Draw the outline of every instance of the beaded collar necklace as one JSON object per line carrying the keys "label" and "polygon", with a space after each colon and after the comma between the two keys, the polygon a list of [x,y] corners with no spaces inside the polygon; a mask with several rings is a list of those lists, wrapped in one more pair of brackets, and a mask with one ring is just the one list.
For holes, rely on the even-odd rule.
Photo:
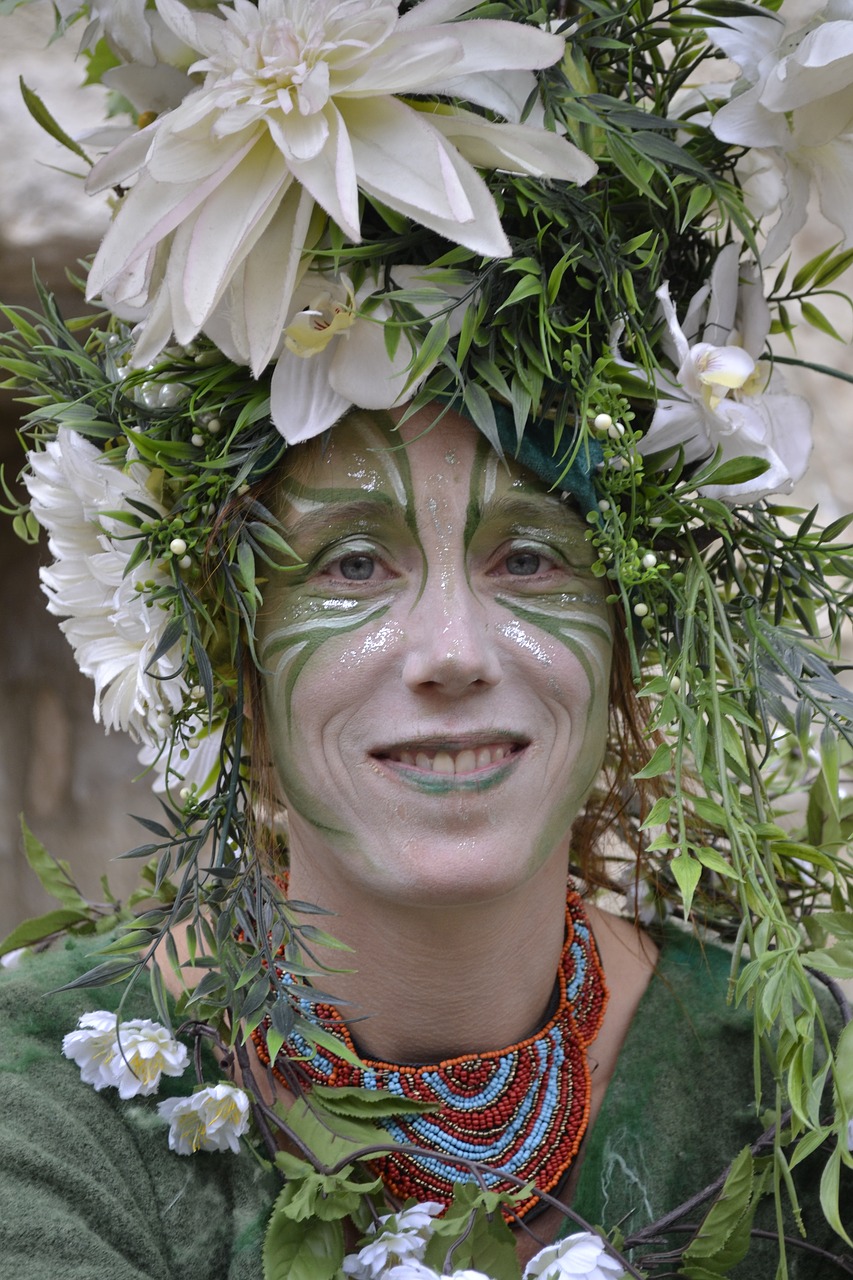
{"label": "beaded collar necklace", "polygon": [[[580,896],[570,885],[566,909],[566,935],[557,976],[555,1008],[539,1032],[505,1049],[461,1056],[429,1065],[399,1065],[362,1058],[360,1068],[325,1048],[311,1045],[296,1033],[286,1041],[272,1066],[273,1075],[287,1088],[285,1068],[297,1066],[306,1084],[377,1089],[438,1105],[436,1111],[378,1120],[393,1141],[420,1149],[418,1153],[392,1153],[372,1163],[390,1193],[402,1201],[410,1197],[450,1204],[454,1182],[476,1181],[474,1172],[446,1157],[457,1156],[500,1172],[484,1175],[490,1190],[514,1192],[519,1184],[500,1175],[506,1172],[547,1192],[560,1185],[579,1149],[588,1123],[590,1103],[590,1073],[586,1050],[600,1029],[608,997],[600,959]],[[358,1052],[340,1013],[333,1005],[304,1000],[304,1012],[339,1039],[350,1052]],[[252,1034],[260,1061],[269,1066],[265,1025]],[[514,1209],[520,1218],[536,1206],[540,1198],[532,1195]]]}

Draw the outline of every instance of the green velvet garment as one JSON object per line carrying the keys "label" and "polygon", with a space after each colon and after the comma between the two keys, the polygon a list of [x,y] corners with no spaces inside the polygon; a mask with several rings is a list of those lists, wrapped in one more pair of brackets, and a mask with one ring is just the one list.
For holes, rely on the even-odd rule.
{"label": "green velvet garment", "polygon": [[[77,1066],[61,1057],[61,1041],[85,1009],[115,1009],[120,987],[50,994],[54,989],[91,967],[86,946],[69,942],[39,957],[28,957],[0,980],[0,1280],[260,1280],[262,1231],[278,1186],[250,1154],[213,1153],[182,1157],[168,1151],[166,1126],[156,1114],[157,1096],[122,1102],[114,1091],[97,1092],[81,1082]],[[749,1015],[724,1004],[729,955],[668,930],[658,971],[641,1004],[587,1147],[574,1208],[590,1222],[636,1230],[711,1181],[760,1130],[752,1104],[752,1042]],[[815,1178],[807,1164],[801,1172],[812,1193],[803,1197],[809,1238],[840,1252],[816,1212]],[[770,1244],[738,1272],[751,1280],[773,1280],[775,1248]],[[804,1280],[830,1280],[835,1270],[814,1256],[794,1261],[791,1274]],[[159,1098],[192,1092],[193,1072],[189,1068],[181,1080],[162,1079]],[[124,1017],[153,1016],[142,991]],[[853,1213],[853,1196],[844,1210]]]}

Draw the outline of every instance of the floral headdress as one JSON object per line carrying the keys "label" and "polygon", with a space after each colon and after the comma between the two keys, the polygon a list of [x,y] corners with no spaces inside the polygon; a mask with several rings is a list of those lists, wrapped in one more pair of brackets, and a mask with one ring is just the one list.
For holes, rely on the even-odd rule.
{"label": "floral headdress", "polygon": [[[586,0],[568,16],[560,3],[453,0],[236,0],[213,7],[172,0],[91,0],[61,14],[61,27],[79,21],[89,77],[111,89],[111,120],[99,132],[77,139],[25,88],[32,113],[88,166],[87,189],[112,192],[113,217],[85,283],[100,312],[67,324],[42,288],[40,314],[8,310],[0,360],[26,406],[28,507],[12,512],[24,538],[45,528],[54,562],[41,577],[80,667],[95,680],[95,718],[134,735],[164,797],[165,822],[147,824],[144,887],[119,914],[124,929],[86,983],[136,978],[147,961],[159,1016],[170,1022],[154,948],[177,920],[188,920],[210,970],[179,1010],[236,1046],[269,1013],[272,1037],[320,1035],[274,975],[278,947],[310,949],[325,936],[271,891],[255,848],[241,683],[266,576],[294,558],[258,487],[291,445],[333,429],[347,409],[447,404],[461,411],[491,442],[582,502],[600,575],[623,612],[635,679],[654,737],[635,777],[658,793],[653,806],[629,799],[625,817],[645,849],[628,882],[640,916],[675,913],[734,942],[734,998],[753,1002],[758,1038],[774,1033],[778,1125],[801,1152],[829,1143],[822,1202],[828,1220],[850,1244],[836,1204],[840,1166],[853,1166],[853,1032],[824,1063],[808,1051],[826,1032],[806,969],[820,968],[829,981],[853,977],[851,810],[840,783],[852,756],[853,698],[838,679],[838,644],[851,619],[852,555],[843,530],[778,502],[806,472],[810,449],[810,408],[786,390],[771,337],[791,339],[799,322],[833,333],[818,304],[853,260],[849,100],[853,89],[853,22],[824,0],[799,5],[705,0],[687,6]],[[792,264],[790,246],[813,188],[839,238],[806,264]],[[92,932],[99,913],[66,885],[71,930]],[[805,831],[780,821],[792,788],[808,796]],[[53,917],[16,929],[4,949],[39,940],[57,926]],[[831,1078],[834,1115],[824,1122],[814,1101]],[[576,1247],[608,1276],[613,1262],[583,1240]],[[745,1180],[727,1196],[759,1194]],[[33,864],[50,861],[29,839]]]}

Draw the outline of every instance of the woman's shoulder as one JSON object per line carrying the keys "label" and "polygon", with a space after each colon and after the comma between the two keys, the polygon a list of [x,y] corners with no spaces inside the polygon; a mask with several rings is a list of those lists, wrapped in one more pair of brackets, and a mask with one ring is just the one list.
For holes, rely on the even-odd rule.
{"label": "woman's shoulder", "polygon": [[[191,1071],[182,1079],[163,1078],[157,1095],[121,1101],[115,1088],[98,1091],[82,1081],[77,1065],[62,1056],[62,1039],[88,1010],[116,1011],[122,988],[114,986],[61,989],[98,963],[91,954],[101,939],[68,940],[39,956],[24,955],[17,967],[0,975],[0,1076],[3,1104],[0,1108],[0,1179],[3,1214],[0,1220],[0,1274],[47,1280],[61,1271],[75,1280],[156,1280],[170,1280],[175,1275],[201,1280],[215,1274],[234,1280],[260,1272],[260,1241],[271,1198],[259,1166],[248,1154],[214,1153],[182,1157],[168,1150],[167,1127],[156,1111],[158,1098],[192,1091]],[[122,1020],[152,1017],[151,999],[142,983],[121,1013]]]}

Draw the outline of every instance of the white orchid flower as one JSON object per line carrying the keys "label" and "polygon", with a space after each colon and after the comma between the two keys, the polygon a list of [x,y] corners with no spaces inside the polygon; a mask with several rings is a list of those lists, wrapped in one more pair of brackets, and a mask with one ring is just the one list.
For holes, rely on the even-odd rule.
{"label": "white orchid flower", "polygon": [[329,215],[352,241],[360,237],[359,192],[364,192],[432,230],[483,255],[502,258],[510,253],[494,198],[474,165],[579,182],[588,181],[596,165],[563,137],[537,125],[491,122],[457,108],[410,103],[397,95],[431,95],[451,86],[477,105],[518,114],[520,104],[536,90],[533,71],[559,60],[565,40],[523,22],[462,18],[476,6],[469,0],[423,0],[402,16],[391,0],[235,0],[215,14],[188,8],[177,0],[157,0],[157,11],[176,36],[200,55],[189,71],[204,81],[175,108],[123,142],[95,165],[88,182],[89,191],[129,185],[93,264],[87,288],[120,315],[143,317],[136,360],[145,365],[173,336],[184,345],[194,339],[218,308],[234,323],[233,340],[259,374],[276,349],[315,230],[315,206]]}
{"label": "white orchid flower", "polygon": [[[271,417],[290,445],[311,438],[332,426],[352,405],[374,410],[391,408],[412,397],[434,364],[413,381],[409,371],[414,349],[404,329],[393,354],[389,354],[383,325],[393,317],[391,303],[380,299],[367,314],[359,309],[385,287],[378,279],[370,276],[356,292],[347,277],[332,278],[308,272],[294,294],[294,310],[284,328],[284,347],[274,368],[271,385]],[[422,268],[400,265],[393,268],[391,283],[394,288],[418,290],[417,310],[429,320],[442,311],[448,314],[450,337],[459,333],[466,307],[460,300],[467,291],[459,285],[441,287],[433,276],[424,276]]]}
{"label": "white orchid flower", "polygon": [[766,471],[752,480],[731,486],[704,485],[701,492],[728,502],[753,502],[772,493],[789,492],[805,471],[811,449],[811,410],[804,399],[769,389],[768,368],[760,361],[771,321],[757,272],[751,266],[740,267],[738,247],[726,246],[716,259],[710,282],[692,298],[684,323],[680,324],[666,284],[658,292],[669,338],[663,346],[678,369],[674,386],[658,376],[659,399],[652,422],[638,447],[643,455],[680,447],[688,464],[704,460],[719,448],[723,462],[739,457],[756,457],[767,463]]}
{"label": "white orchid flower", "polygon": [[600,1237],[590,1232],[575,1233],[541,1250],[528,1262],[523,1274],[523,1280],[621,1280],[626,1274],[620,1262],[607,1252],[604,1243]]}

